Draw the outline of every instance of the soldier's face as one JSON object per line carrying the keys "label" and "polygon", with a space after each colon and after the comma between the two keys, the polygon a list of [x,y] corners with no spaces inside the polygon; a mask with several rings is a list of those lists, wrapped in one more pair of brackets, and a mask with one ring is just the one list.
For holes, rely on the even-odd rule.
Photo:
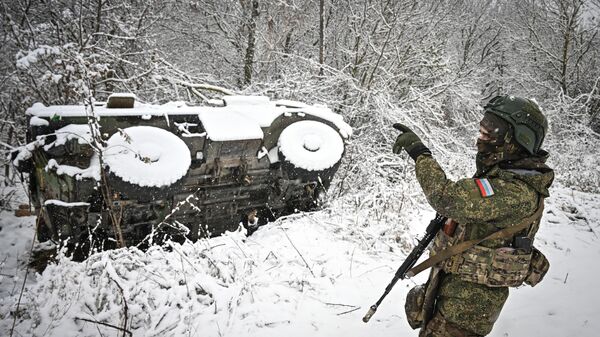
{"label": "soldier's face", "polygon": [[493,140],[493,138],[492,134],[493,130],[490,130],[484,126],[485,125],[480,124],[479,134],[478,139],[484,141],[489,141]]}
{"label": "soldier's face", "polygon": [[498,117],[490,113],[485,113],[483,118],[480,123],[478,142],[498,144],[503,142],[508,129],[508,124]]}

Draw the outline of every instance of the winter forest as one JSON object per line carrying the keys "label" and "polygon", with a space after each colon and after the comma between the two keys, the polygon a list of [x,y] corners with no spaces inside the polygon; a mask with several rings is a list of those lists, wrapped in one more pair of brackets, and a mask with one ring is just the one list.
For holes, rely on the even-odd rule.
{"label": "winter forest", "polygon": [[[414,129],[452,180],[472,176],[475,169],[476,140],[483,104],[496,95],[511,94],[535,99],[548,119],[550,129],[543,145],[556,176],[535,245],[550,259],[551,269],[542,284],[514,288],[490,336],[596,336],[600,325],[598,278],[600,213],[600,0],[438,0],[216,0],[0,0],[0,163],[0,336],[418,336],[407,324],[403,307],[407,290],[426,280],[426,275],[399,282],[368,325],[360,318],[379,296],[434,215],[414,175],[414,164],[406,154],[396,155],[390,151],[398,132],[391,125],[398,121]],[[42,273],[29,266],[31,253],[37,245],[34,216],[16,217],[15,210],[28,203],[27,176],[15,171],[9,153],[26,143],[26,130],[31,117],[24,112],[34,104],[55,105],[79,104],[92,98],[101,102],[114,92],[134,93],[142,103],[157,104],[179,101],[200,105],[227,94],[258,95],[325,105],[344,118],[353,130],[340,166],[318,210],[293,214],[270,222],[248,237],[243,229],[196,242],[172,243],[143,250],[125,248],[95,253],[83,262],[74,261],[63,251]]]}

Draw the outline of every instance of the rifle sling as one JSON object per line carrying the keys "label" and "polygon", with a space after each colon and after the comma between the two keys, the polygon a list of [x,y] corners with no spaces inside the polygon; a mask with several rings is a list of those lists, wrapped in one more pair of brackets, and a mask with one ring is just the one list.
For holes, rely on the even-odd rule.
{"label": "rifle sling", "polygon": [[510,237],[529,226],[540,219],[544,209],[543,198],[540,196],[537,210],[530,216],[524,219],[519,223],[513,226],[508,227],[493,233],[481,239],[477,239],[461,242],[455,245],[451,246],[432,256],[411,269],[405,275],[410,278],[427,269],[453,256],[461,253],[484,241],[490,240],[501,239]]}

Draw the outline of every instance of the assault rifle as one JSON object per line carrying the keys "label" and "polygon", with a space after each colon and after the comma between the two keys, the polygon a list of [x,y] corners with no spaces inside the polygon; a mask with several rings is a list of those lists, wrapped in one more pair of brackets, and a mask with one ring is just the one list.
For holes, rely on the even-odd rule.
{"label": "assault rifle", "polygon": [[410,271],[434,237],[446,222],[447,218],[436,213],[436,217],[431,221],[427,227],[426,232],[423,238],[419,240],[417,245],[410,253],[396,272],[394,277],[386,288],[383,294],[375,304],[371,306],[369,310],[363,318],[363,322],[367,323],[375,313],[378,307],[386,296],[387,296],[398,280],[412,277],[414,274]]}

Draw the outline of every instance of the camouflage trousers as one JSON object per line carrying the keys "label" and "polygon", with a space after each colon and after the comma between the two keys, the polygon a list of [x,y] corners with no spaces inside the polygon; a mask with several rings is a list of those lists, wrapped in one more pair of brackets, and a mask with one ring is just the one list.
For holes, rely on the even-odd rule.
{"label": "camouflage trousers", "polygon": [[458,276],[451,274],[445,274],[437,291],[435,308],[436,311],[420,335],[429,337],[484,336],[490,333],[508,296],[508,287],[491,287],[461,280]]}
{"label": "camouflage trousers", "polygon": [[457,326],[445,320],[442,315],[438,311],[434,316],[428,323],[424,328],[422,328],[419,334],[419,337],[482,337],[482,336],[460,328]]}

